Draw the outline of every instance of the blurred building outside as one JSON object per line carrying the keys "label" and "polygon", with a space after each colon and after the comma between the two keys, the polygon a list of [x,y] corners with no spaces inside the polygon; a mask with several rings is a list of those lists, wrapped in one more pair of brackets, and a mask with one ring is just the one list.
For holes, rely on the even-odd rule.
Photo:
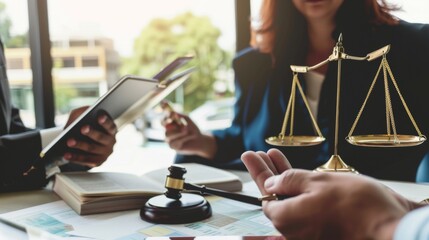
{"label": "blurred building outside", "polygon": [[[52,42],[52,48],[51,52],[53,64],[52,74],[54,83],[54,88],[58,89],[55,98],[64,98],[68,91],[73,91],[73,95],[69,99],[65,98],[62,106],[56,106],[62,112],[56,115],[56,125],[62,125],[66,122],[69,111],[74,108],[86,105],[90,105],[96,101],[100,95],[107,91],[108,87],[118,80],[118,69],[120,62],[119,56],[113,48],[112,40],[105,38],[90,39],[80,38],[75,38],[71,39],[56,40]],[[13,104],[19,104],[23,120],[27,126],[34,127],[34,113],[28,109],[34,109],[33,105],[32,84],[32,74],[29,48],[7,48],[4,53],[7,57],[7,69]]]}
{"label": "blurred building outside", "polygon": [[[119,79],[118,69],[120,64],[120,57],[113,48],[112,40],[105,38],[76,38],[53,40],[51,53],[53,67],[52,74],[55,88],[60,90],[55,92],[57,98],[66,97],[57,95],[71,89],[74,93],[74,97],[67,99],[63,107],[57,106],[56,109],[62,109],[62,113],[56,115],[56,123],[59,127],[67,121],[68,113],[71,109],[85,105],[91,105]],[[117,142],[114,152],[102,166],[93,169],[93,171],[119,171],[140,174],[158,168],[167,166],[172,163],[175,153],[164,141],[164,129],[161,123],[163,115],[159,107],[155,107],[133,125],[126,126],[117,134]],[[35,127],[33,108],[32,75],[29,48],[7,48],[5,52],[7,59],[7,70],[13,102],[19,104],[22,119],[28,127]],[[232,72],[228,70],[222,70],[217,73],[220,80],[214,87],[219,99],[208,101],[190,113],[191,117],[204,132],[229,127],[232,115],[233,98],[222,99],[222,95],[226,88],[231,87],[232,83],[228,78],[232,79]],[[183,107],[179,104],[173,104],[176,111],[183,112]]]}

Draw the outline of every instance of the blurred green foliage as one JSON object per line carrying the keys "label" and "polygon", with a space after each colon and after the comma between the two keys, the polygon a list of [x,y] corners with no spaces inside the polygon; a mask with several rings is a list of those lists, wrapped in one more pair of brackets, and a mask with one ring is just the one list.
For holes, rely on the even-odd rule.
{"label": "blurred green foliage", "polygon": [[71,111],[72,109],[69,104],[71,99],[78,97],[78,93],[74,86],[61,85],[61,86],[56,85],[54,89],[55,100],[55,104],[57,111],[61,114],[65,114]]}
{"label": "blurred green foliage", "polygon": [[11,36],[10,29],[12,25],[12,23],[8,15],[5,13],[6,7],[5,3],[1,2],[0,3],[0,37],[5,47],[10,48],[15,48],[28,47],[28,34],[24,34]]}
{"label": "blurred green foliage", "polygon": [[[208,17],[202,16],[197,16],[190,13],[185,13],[170,19],[154,19],[143,29],[139,37],[135,40],[133,56],[128,59],[124,59],[121,69],[121,74],[134,74],[147,77],[151,77],[156,73],[164,66],[177,57],[185,55],[192,55],[196,58],[190,62],[188,66],[194,66],[197,68],[188,81],[183,85],[184,103],[184,111],[188,112],[203,103],[208,99],[214,98],[215,93],[213,87],[214,82],[216,81],[218,72],[230,68],[232,58],[232,54],[222,49],[217,42],[221,34],[220,30],[213,25]],[[169,96],[170,99],[175,96]]]}

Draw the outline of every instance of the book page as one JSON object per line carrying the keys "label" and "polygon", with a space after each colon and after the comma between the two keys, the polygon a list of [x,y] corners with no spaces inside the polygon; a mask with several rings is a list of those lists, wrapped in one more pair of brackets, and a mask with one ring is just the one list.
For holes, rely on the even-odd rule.
{"label": "book page", "polygon": [[154,180],[138,177],[138,176],[126,173],[106,172],[72,172],[70,173],[62,173],[57,175],[56,184],[62,184],[72,189],[81,196],[100,196],[121,194],[128,193],[140,193],[144,192],[151,193],[161,193],[165,191],[164,187],[162,184],[152,181]]}
{"label": "book page", "polygon": [[[177,164],[184,167],[187,171],[184,175],[185,182],[197,184],[202,185],[206,185],[209,187],[220,186],[220,190],[222,185],[234,185],[232,190],[229,186],[225,186],[223,190],[238,191],[242,190],[242,185],[241,181],[238,176],[227,171],[209,166],[195,163],[186,163],[182,164]],[[158,169],[147,173],[142,176],[144,177],[152,179],[156,182],[160,182],[164,183],[167,175],[169,175],[169,172],[167,168],[162,169]]]}

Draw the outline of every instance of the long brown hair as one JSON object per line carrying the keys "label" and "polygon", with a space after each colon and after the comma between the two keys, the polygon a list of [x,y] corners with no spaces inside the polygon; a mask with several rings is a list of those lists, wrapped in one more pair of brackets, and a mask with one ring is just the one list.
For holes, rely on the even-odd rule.
{"label": "long brown hair", "polygon": [[[292,51],[298,47],[296,44],[303,46],[307,42],[306,33],[306,22],[303,16],[296,8],[291,0],[264,0],[261,6],[258,25],[252,28],[251,45],[257,48],[261,51],[272,55],[273,59],[276,59],[287,49]],[[392,25],[397,24],[398,20],[389,12],[400,9],[396,6],[390,5],[384,0],[345,0],[338,11],[336,17],[337,28],[341,26],[348,26],[359,23],[374,26],[387,24]]]}

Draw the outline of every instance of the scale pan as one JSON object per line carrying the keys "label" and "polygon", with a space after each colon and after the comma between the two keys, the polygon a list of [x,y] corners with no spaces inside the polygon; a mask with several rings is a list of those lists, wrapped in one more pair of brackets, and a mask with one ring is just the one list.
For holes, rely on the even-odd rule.
{"label": "scale pan", "polygon": [[325,139],[324,137],[316,136],[285,136],[281,138],[276,136],[274,136],[266,139],[266,143],[276,146],[309,146],[316,145],[322,143]]}
{"label": "scale pan", "polygon": [[418,145],[422,143],[426,140],[426,136],[403,135],[396,135],[395,139],[395,135],[383,134],[377,134],[373,135],[361,135],[346,137],[346,139],[350,144],[359,146],[374,147],[403,147],[414,146]]}

